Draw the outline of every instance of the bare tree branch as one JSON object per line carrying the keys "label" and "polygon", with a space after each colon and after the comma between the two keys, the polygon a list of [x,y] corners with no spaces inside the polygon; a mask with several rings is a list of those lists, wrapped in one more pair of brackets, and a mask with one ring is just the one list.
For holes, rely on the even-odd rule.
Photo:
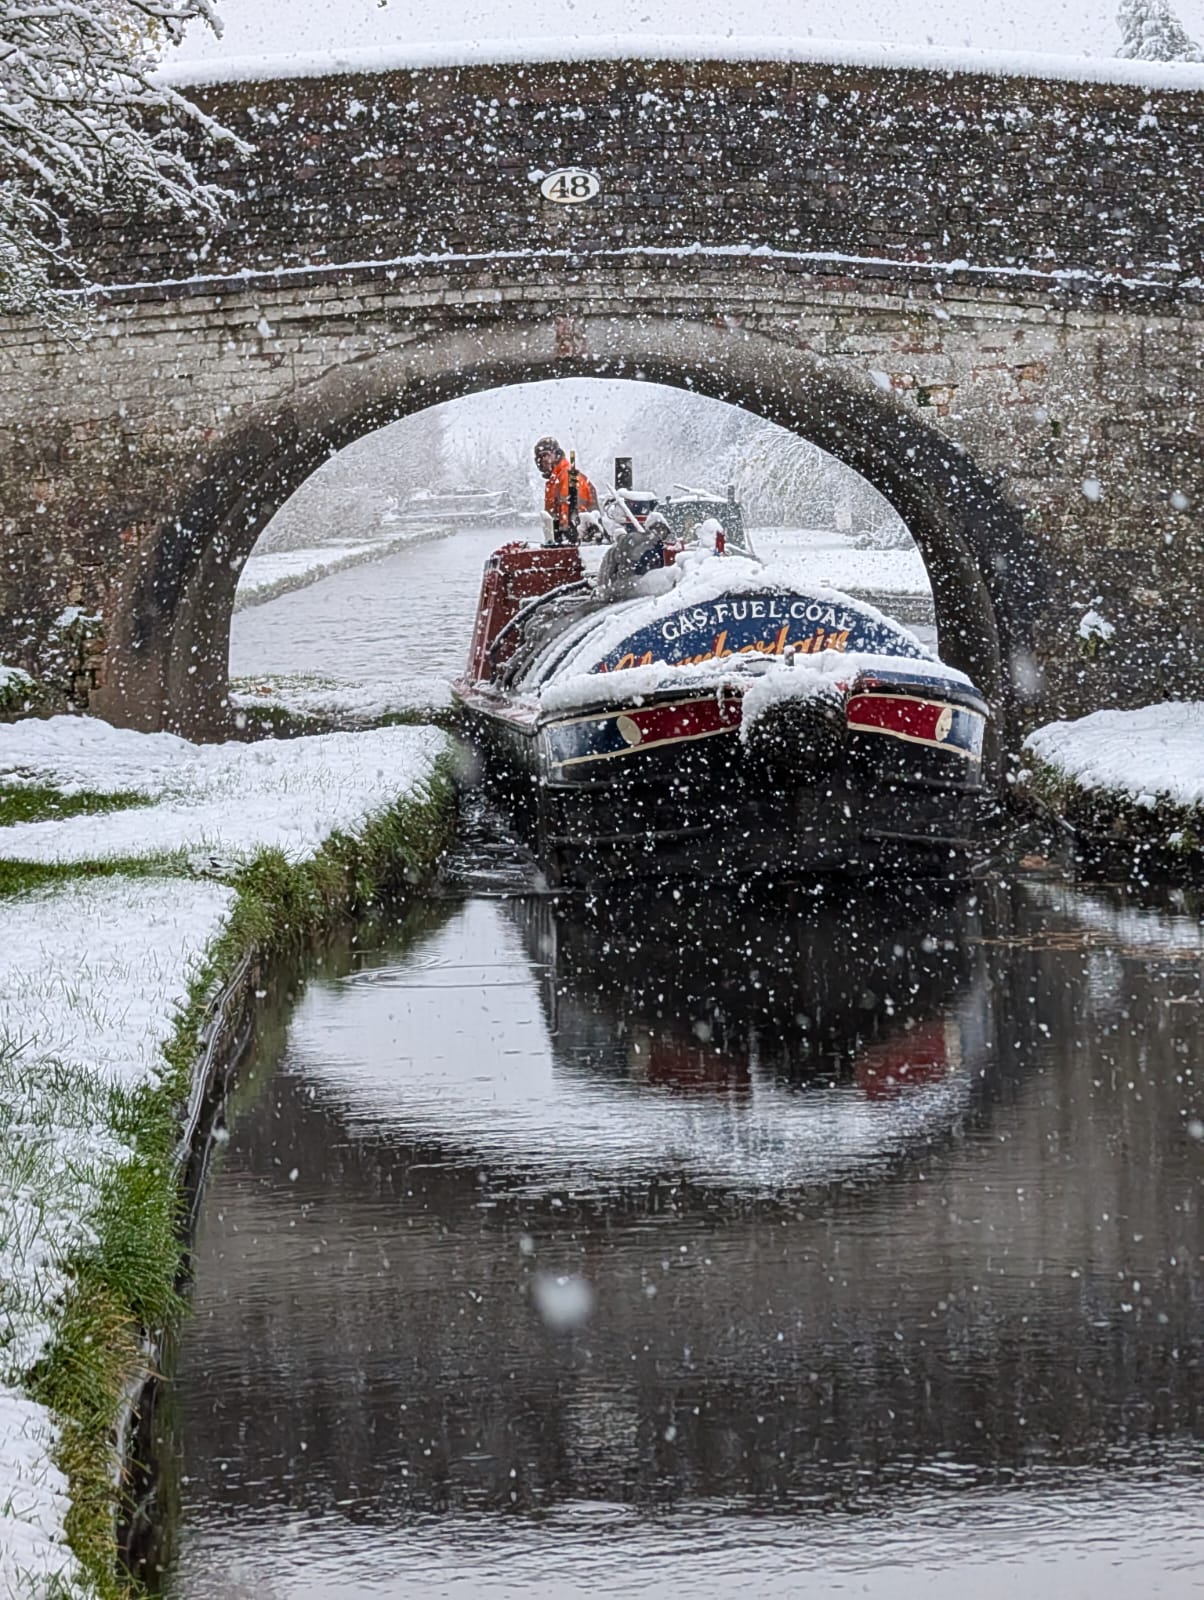
{"label": "bare tree branch", "polygon": [[199,21],[221,32],[212,0],[0,0],[0,314],[34,314],[58,329],[81,328],[86,310],[69,282],[83,283],[83,273],[70,245],[71,218],[98,213],[116,203],[154,212],[175,211],[204,223],[219,217],[225,192],[199,179],[183,145],[189,127],[242,151],[244,144],[176,91],[153,80],[164,48],[181,39],[188,24]]}

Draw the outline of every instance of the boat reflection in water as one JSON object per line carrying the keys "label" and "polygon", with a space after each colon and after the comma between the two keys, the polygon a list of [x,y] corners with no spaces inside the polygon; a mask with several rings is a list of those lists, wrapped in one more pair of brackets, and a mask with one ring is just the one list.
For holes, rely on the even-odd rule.
{"label": "boat reflection in water", "polygon": [[766,1593],[1004,1594],[987,1583],[984,1552],[1037,1593],[1121,1593],[1189,1593],[1147,1580],[1204,1554],[1191,1435],[1199,1420],[1198,1162],[1185,1073],[1199,1038],[1199,959],[1184,916],[1131,927],[1063,888],[1044,896],[752,903],[730,895],[563,911],[544,901],[473,900],[418,908],[400,936],[310,977],[279,1058],[256,1064],[267,1085],[236,1118],[210,1180],[197,1240],[195,1304],[176,1377],[183,1429],[181,1552],[168,1588],[180,1600],[266,1593],[288,1600],[328,1593],[566,1596]]}
{"label": "boat reflection in water", "polygon": [[[964,1110],[984,1070],[988,996],[972,955],[975,895],[939,898],[917,892],[888,895],[783,893],[773,902],[684,889],[659,901],[611,899],[583,913],[546,900],[518,901],[508,907],[534,960],[544,962],[540,993],[563,1073],[668,1091],[692,1103],[689,1147],[682,1154],[683,1172],[701,1181],[760,1188],[826,1180],[893,1153]],[[642,1124],[680,1116],[661,1096],[645,1094],[627,1102]],[[731,1103],[725,1110],[707,1103],[722,1095]],[[641,1144],[640,1126],[631,1126],[631,1144]]]}
{"label": "boat reflection in water", "polygon": [[[347,978],[344,1028],[353,1029],[357,1047],[316,1069],[350,1110],[446,1146],[456,1159],[485,1161],[496,1178],[581,1193],[653,1177],[758,1194],[837,1180],[875,1167],[959,1118],[981,1082],[988,996],[966,942],[974,896],[792,897],[773,906],[684,889],[661,904],[619,899],[586,911],[539,899],[466,902],[399,967],[374,968]],[[451,1009],[449,988],[485,994]],[[380,1042],[392,1036],[405,1057],[400,1064]]]}

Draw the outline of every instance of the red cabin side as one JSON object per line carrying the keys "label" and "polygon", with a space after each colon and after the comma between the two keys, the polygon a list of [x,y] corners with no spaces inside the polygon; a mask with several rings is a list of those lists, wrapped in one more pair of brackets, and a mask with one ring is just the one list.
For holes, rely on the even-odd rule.
{"label": "red cabin side", "polygon": [[562,585],[580,580],[584,571],[577,546],[536,546],[514,541],[499,548],[489,558],[485,566],[466,674],[468,683],[489,682],[520,642],[517,630],[491,655],[491,647],[503,628],[527,602]]}

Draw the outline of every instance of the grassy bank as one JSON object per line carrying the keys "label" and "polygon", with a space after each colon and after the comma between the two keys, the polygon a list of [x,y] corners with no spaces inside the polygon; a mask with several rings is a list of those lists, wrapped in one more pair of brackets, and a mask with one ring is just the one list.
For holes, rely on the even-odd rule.
{"label": "grassy bank", "polygon": [[[60,1434],[55,1459],[68,1484],[67,1538],[84,1574],[86,1590],[63,1586],[56,1592],[126,1596],[130,1587],[115,1565],[115,1523],[122,1506],[114,1444],[119,1417],[132,1387],[149,1375],[149,1339],[177,1317],[182,1244],[179,1149],[182,1109],[189,1101],[213,1000],[248,963],[316,940],[338,921],[412,889],[426,878],[454,828],[455,788],[447,756],[442,756],[422,783],[374,813],[352,832],[334,831],[318,849],[300,861],[275,848],[259,849],[221,870],[232,897],[163,1054],[168,1066],[152,1081],[130,1090],[36,1051],[37,1040],[0,1039],[0,1201],[40,1183],[37,1203],[87,1215],[67,1260],[55,1263],[66,1289],[55,1302],[54,1337],[19,1387],[51,1411]],[[158,881],[189,873],[182,854],[141,859],[57,864],[0,862],[0,896],[138,879]],[[83,1138],[48,1195],[45,1153],[68,1127]],[[24,1293],[47,1295],[32,1271]],[[20,1239],[7,1254],[20,1261]]]}
{"label": "grassy bank", "polygon": [[1084,865],[1094,870],[1123,873],[1130,876],[1179,879],[1194,882],[1204,880],[1204,806],[1179,804],[1164,792],[1141,797],[1118,789],[1083,785],[1062,769],[1028,752],[1023,790],[1070,828],[1075,853]]}
{"label": "grassy bank", "polygon": [[[397,726],[435,726],[448,730],[453,726],[455,713],[452,707],[420,706],[377,711],[358,719],[342,711],[319,712],[294,709],[283,700],[275,700],[246,687],[255,680],[233,680],[231,688],[237,699],[239,721],[232,736],[242,740],[253,741],[268,738],[297,738],[337,731],[350,731]],[[290,686],[285,680],[285,694]]]}

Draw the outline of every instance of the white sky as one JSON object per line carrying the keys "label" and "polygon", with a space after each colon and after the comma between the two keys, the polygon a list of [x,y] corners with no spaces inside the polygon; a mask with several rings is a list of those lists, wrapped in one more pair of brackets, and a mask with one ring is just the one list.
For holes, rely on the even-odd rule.
{"label": "white sky", "polygon": [[[407,0],[228,0],[218,0],[226,31],[221,43],[200,27],[173,60],[238,57],[526,37],[567,42],[600,35],[762,37],[833,39],[920,46],[931,45],[1086,56],[1113,56],[1120,41],[1116,0],[1015,0],[1009,5],[990,0],[761,0],[754,6],[747,0],[522,0],[505,7],[472,0],[443,0],[437,8]],[[1171,0],[1189,35],[1204,43],[1204,0]]]}

